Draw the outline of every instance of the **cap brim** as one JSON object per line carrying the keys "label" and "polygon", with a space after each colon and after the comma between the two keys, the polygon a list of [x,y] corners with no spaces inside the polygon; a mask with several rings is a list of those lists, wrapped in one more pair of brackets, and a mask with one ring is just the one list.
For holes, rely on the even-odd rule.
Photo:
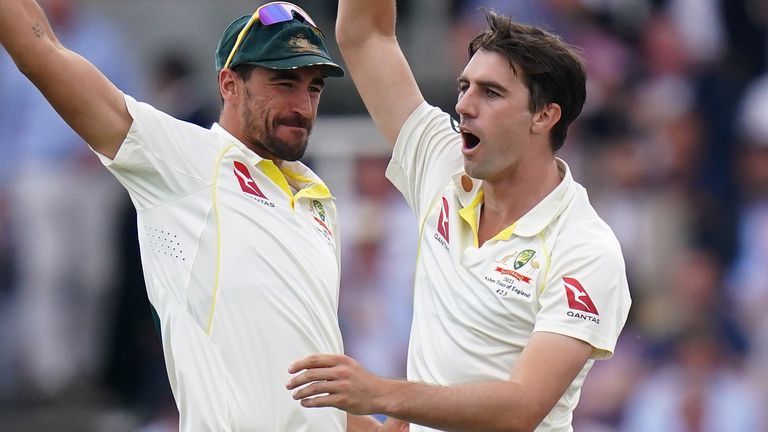
{"label": "cap brim", "polygon": [[247,63],[270,69],[286,70],[317,66],[323,70],[324,76],[329,77],[343,77],[345,73],[343,69],[337,64],[325,57],[309,54],[284,59],[253,62],[247,62]]}

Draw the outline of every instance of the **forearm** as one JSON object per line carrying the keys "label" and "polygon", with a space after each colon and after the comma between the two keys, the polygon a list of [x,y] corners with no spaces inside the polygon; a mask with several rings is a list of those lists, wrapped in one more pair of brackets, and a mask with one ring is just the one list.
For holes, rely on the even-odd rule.
{"label": "forearm", "polygon": [[477,431],[529,431],[534,429],[541,419],[535,414],[536,409],[529,404],[521,384],[508,381],[497,381],[444,387],[404,381],[386,381],[386,388],[379,401],[381,413],[392,417],[446,431],[464,432]]}
{"label": "forearm", "polygon": [[381,36],[394,38],[395,34],[396,14],[395,0],[339,0],[338,13],[336,25],[336,36],[337,42],[342,49],[346,46],[351,46],[363,43],[373,37]]}
{"label": "forearm", "polygon": [[55,37],[48,21],[38,4],[31,0],[3,0],[0,4],[0,42],[13,59],[21,71],[27,73],[34,64],[44,64],[41,60],[45,58],[46,50],[60,48],[58,41]]}
{"label": "forearm", "polygon": [[343,355],[312,354],[292,364],[289,368],[289,374],[299,373],[286,384],[286,389],[294,391],[292,397],[308,408],[334,407],[355,414],[380,413],[389,417],[446,431],[532,431],[552,409],[583,369],[593,351],[592,346],[584,341],[560,334],[537,332],[530,339],[511,372],[508,380],[468,383],[447,387],[380,378],[366,370],[355,360]]}
{"label": "forearm", "polygon": [[83,57],[63,47],[56,38],[41,8],[32,0],[0,0],[0,42],[10,54],[19,69],[38,89],[69,126],[83,138],[95,151],[113,158],[124,139],[133,120],[126,107],[123,94],[97,69]]}

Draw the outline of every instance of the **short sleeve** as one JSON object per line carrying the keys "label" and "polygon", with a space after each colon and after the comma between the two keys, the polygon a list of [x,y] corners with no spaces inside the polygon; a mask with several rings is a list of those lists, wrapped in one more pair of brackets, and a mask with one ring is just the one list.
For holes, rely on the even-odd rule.
{"label": "short sleeve", "polygon": [[174,118],[145,103],[141,103],[126,94],[125,101],[133,122],[127,135],[114,159],[96,153],[101,161],[115,176],[128,191],[137,209],[149,208],[168,202],[205,187],[211,182],[216,165],[217,140],[214,132]]}
{"label": "short sleeve", "polygon": [[453,175],[461,171],[463,165],[461,135],[452,128],[452,119],[448,114],[424,102],[415,110],[404,124],[400,132],[386,173],[387,177],[403,195],[411,208],[415,213],[421,226],[425,214],[439,194],[449,182]]}
{"label": "short sleeve", "polygon": [[623,258],[617,242],[612,239],[601,239],[597,241],[587,241],[576,244],[561,244],[561,250],[553,253],[545,285],[539,297],[540,308],[533,332],[543,331],[561,334],[585,341],[594,347],[592,359],[606,359],[612,356],[618,337],[626,321],[631,303]]}

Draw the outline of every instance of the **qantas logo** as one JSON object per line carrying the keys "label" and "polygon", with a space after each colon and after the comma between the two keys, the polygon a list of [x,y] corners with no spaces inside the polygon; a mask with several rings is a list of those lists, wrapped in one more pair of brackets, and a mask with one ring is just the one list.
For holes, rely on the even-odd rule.
{"label": "qantas logo", "polygon": [[[573,278],[563,277],[563,280],[570,309],[581,311],[598,316],[598,311],[590,297],[578,280]],[[582,317],[581,314],[575,313],[574,315],[578,317]]]}
{"label": "qantas logo", "polygon": [[234,161],[234,172],[236,177],[239,182],[242,191],[250,195],[264,199],[268,199],[259,188],[253,179],[247,167],[242,162]]}
{"label": "qantas logo", "polygon": [[447,243],[449,242],[449,224],[448,215],[449,210],[447,198],[443,197],[442,200],[443,205],[439,217],[437,229],[439,234],[444,238]]}

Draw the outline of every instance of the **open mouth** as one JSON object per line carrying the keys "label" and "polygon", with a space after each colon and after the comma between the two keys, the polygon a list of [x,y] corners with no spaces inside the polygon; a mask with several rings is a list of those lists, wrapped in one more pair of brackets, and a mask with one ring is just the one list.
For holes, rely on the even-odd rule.
{"label": "open mouth", "polygon": [[474,149],[480,143],[480,139],[475,135],[471,133],[467,132],[462,132],[462,137],[465,149]]}

